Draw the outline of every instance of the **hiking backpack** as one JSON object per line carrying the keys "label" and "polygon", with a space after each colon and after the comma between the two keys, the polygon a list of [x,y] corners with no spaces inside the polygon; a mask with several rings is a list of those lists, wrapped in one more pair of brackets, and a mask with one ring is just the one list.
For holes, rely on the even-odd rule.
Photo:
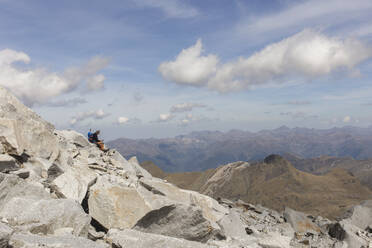
{"label": "hiking backpack", "polygon": [[88,141],[92,143],[93,141],[93,133],[90,131],[89,130],[87,137],[88,135]]}

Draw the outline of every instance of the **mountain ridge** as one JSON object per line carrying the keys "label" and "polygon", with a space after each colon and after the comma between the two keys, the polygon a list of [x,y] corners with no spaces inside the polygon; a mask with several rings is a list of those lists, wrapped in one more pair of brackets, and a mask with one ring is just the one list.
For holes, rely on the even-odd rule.
{"label": "mountain ridge", "polygon": [[215,168],[220,165],[236,161],[258,161],[263,159],[271,153],[281,154],[290,153],[303,158],[309,158],[318,157],[324,155],[340,157],[344,157],[349,156],[355,159],[367,159],[371,157],[372,151],[372,127],[362,128],[346,126],[341,128],[321,129],[297,128],[289,128],[284,126],[273,130],[264,130],[254,133],[246,131],[234,130],[225,133],[218,131],[205,131],[193,132],[187,135],[181,135],[173,138],[155,139],[141,139],[137,140],[131,139],[121,138],[108,142],[108,145],[116,149],[121,152],[126,156],[137,156],[140,162],[148,160],[153,162],[166,172],[201,171],[212,168]]}

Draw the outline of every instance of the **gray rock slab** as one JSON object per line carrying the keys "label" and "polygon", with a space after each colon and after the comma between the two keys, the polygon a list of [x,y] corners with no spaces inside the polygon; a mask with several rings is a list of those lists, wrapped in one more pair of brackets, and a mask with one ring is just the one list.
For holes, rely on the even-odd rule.
{"label": "gray rock slab", "polygon": [[48,248],[109,248],[108,244],[94,242],[88,239],[80,237],[72,236],[45,236],[30,234],[14,234],[10,239],[9,243],[12,248],[35,248],[39,247]]}
{"label": "gray rock slab", "polygon": [[85,147],[90,145],[90,144],[86,137],[79,133],[75,131],[71,130],[60,130],[56,131],[57,134],[63,137],[70,142],[78,146],[79,147]]}
{"label": "gray rock slab", "polygon": [[53,180],[54,190],[58,191],[58,193],[63,195],[67,198],[76,200],[77,202],[81,203],[86,195],[89,187],[94,184],[97,178],[96,174],[92,170],[87,167],[77,167],[73,168],[70,168],[62,174],[57,177]]}
{"label": "gray rock slab", "polygon": [[258,244],[263,248],[286,248],[291,247],[290,242],[292,238],[291,237],[283,236],[278,233],[270,233],[266,236],[265,236],[258,241]]}
{"label": "gray rock slab", "polygon": [[85,213],[80,205],[76,201],[69,199],[34,200],[14,197],[4,205],[3,209],[0,212],[0,217],[6,218],[10,225],[20,230],[29,231],[35,234],[53,234],[57,229],[66,228],[73,228],[73,235],[87,237],[89,227],[91,218]]}
{"label": "gray rock slab", "polygon": [[139,231],[126,229],[124,230],[110,229],[107,235],[107,240],[111,242],[114,246],[113,247],[125,247],[136,248],[163,248],[167,247],[178,248],[215,248],[219,246],[202,244],[202,243],[185,240],[162,235],[155,234],[145,233]]}
{"label": "gray rock slab", "polygon": [[35,200],[44,199],[51,199],[50,195],[44,188],[41,184],[37,183],[31,183],[24,180],[15,175],[12,175],[0,173],[0,211],[6,203],[8,203],[12,198],[17,197],[28,199],[37,199]]}
{"label": "gray rock slab", "polygon": [[225,235],[230,237],[247,238],[247,235],[249,235],[246,230],[247,226],[243,221],[240,213],[234,209],[231,209],[229,213],[222,218],[218,223],[221,227],[223,232]]}
{"label": "gray rock slab", "polygon": [[135,157],[131,157],[128,162],[132,165],[135,171],[137,176],[139,177],[152,178],[152,175],[146,170],[141,167],[138,161],[137,157],[133,156]]}

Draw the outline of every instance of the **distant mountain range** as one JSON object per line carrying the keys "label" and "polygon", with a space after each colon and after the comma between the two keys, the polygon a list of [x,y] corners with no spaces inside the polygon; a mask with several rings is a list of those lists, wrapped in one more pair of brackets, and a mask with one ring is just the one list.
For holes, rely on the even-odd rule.
{"label": "distant mountain range", "polygon": [[246,131],[234,130],[225,133],[217,131],[207,131],[193,132],[187,135],[183,135],[172,138],[157,139],[153,138],[136,140],[132,139],[121,138],[108,142],[108,146],[116,149],[122,154],[127,157],[136,156],[142,162],[150,160],[156,164],[163,170],[167,172],[198,171],[206,170],[224,164],[237,161],[258,161],[273,153],[278,154],[292,154],[297,158],[312,158],[325,155],[339,157],[348,157],[356,159],[363,159],[372,158],[372,127],[365,128],[353,127],[347,127],[327,129],[291,128],[284,126],[273,130],[263,130],[255,133]]}
{"label": "distant mountain range", "polygon": [[285,207],[288,207],[314,215],[321,215],[333,219],[341,216],[351,205],[360,203],[361,201],[372,198],[372,191],[360,183],[359,179],[344,169],[338,168],[333,168],[325,174],[320,175],[316,175],[298,170],[287,160],[278,155],[270,155],[262,162],[249,163],[245,162],[235,162],[202,172],[165,173],[159,168],[151,162],[146,162],[142,163],[142,167],[149,171],[153,175],[164,179],[182,188],[197,191],[215,198],[226,198],[232,200],[240,199],[253,204],[259,204],[279,211],[283,211]]}

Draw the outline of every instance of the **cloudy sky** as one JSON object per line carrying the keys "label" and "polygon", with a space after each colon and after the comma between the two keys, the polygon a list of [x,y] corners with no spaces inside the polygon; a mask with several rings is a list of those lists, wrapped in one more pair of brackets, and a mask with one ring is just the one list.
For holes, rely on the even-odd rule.
{"label": "cloudy sky", "polygon": [[89,128],[102,130],[103,137],[108,140],[118,137],[140,138],[155,137],[168,137],[196,130],[222,130],[238,129],[254,131],[275,128],[283,125],[294,127],[327,128],[346,125],[367,126],[372,125],[372,15],[372,0],[310,0],[306,1],[276,0],[120,0],[105,1],[97,0],[82,1],[0,0],[0,85],[9,89],[25,103],[60,129],[73,129],[86,133]]}

